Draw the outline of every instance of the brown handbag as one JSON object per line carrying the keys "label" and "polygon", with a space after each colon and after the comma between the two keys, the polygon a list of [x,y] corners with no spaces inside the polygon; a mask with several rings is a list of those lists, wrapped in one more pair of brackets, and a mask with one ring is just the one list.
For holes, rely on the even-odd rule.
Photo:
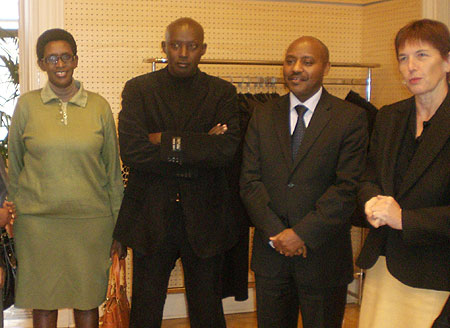
{"label": "brown handbag", "polygon": [[[113,263],[110,269],[109,282],[107,292],[107,298],[103,310],[103,314],[99,320],[99,328],[129,328],[130,308],[126,293],[126,276],[125,259],[120,260],[116,252],[113,256]],[[121,282],[121,277],[123,277],[123,285]]]}

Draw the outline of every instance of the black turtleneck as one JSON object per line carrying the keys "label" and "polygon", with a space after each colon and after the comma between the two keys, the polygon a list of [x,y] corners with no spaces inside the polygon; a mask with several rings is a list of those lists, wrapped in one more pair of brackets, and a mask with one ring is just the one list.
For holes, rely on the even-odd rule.
{"label": "black turtleneck", "polygon": [[198,107],[199,103],[195,101],[196,97],[194,97],[195,93],[199,91],[195,88],[197,88],[197,83],[200,75],[198,68],[193,76],[185,77],[177,77],[171,74],[167,68],[167,81],[171,87],[172,91],[171,94],[178,104],[180,105],[178,109],[182,112],[187,110],[191,111]]}
{"label": "black turtleneck", "polygon": [[423,139],[426,135],[435,118],[440,111],[444,111],[444,106],[442,104],[431,118],[430,120],[423,122],[423,130],[420,136],[416,137],[416,107],[414,103],[414,108],[411,109],[408,120],[408,125],[403,138],[399,151],[395,168],[394,183],[394,191],[395,195],[398,193],[404,177],[415,154]]}

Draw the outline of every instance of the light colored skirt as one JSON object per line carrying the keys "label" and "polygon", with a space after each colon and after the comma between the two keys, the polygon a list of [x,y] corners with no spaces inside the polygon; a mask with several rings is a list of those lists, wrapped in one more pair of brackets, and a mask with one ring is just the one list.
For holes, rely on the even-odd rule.
{"label": "light colored skirt", "polygon": [[105,300],[110,262],[109,257],[114,223],[111,217],[87,219],[53,219],[22,215],[15,221],[14,228],[18,266],[16,285],[15,306],[21,308],[49,310],[64,308],[73,308],[83,310],[96,308]]}
{"label": "light colored skirt", "polygon": [[438,291],[411,287],[404,284],[399,281],[390,274],[386,265],[386,258],[381,255],[373,268],[367,270],[365,278],[362,302],[359,321],[359,328],[428,328],[432,326],[433,322],[440,313],[450,293],[445,291]]}

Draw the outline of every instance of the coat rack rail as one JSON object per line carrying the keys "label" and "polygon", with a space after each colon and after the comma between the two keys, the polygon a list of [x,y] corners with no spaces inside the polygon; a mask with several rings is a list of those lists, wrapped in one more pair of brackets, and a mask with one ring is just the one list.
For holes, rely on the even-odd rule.
{"label": "coat rack rail", "polygon": [[[379,64],[371,63],[358,63],[336,62],[331,62],[331,67],[362,68],[367,69],[367,76],[365,80],[357,79],[325,79],[323,84],[344,85],[366,85],[366,99],[370,102],[371,95],[372,69],[380,66]],[[240,60],[218,59],[201,59],[200,64],[218,65],[263,66],[282,66],[284,61],[260,60]],[[161,63],[167,63],[167,58],[159,58],[147,58],[142,61],[145,63],[152,63],[152,71],[156,71],[156,64]]]}

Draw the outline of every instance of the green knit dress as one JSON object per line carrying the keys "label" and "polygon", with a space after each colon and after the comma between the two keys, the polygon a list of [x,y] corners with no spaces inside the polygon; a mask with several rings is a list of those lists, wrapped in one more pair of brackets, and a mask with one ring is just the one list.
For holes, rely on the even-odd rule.
{"label": "green knit dress", "polygon": [[20,97],[13,116],[9,137],[9,170],[10,180],[9,197],[16,205],[18,215],[14,227],[18,265],[15,306],[21,308],[28,308],[49,310],[62,308],[91,309],[100,305],[105,300],[109,264],[109,251],[112,240],[112,234],[123,194],[123,187],[114,119],[107,101],[97,94],[86,91],[80,82],[76,82],[79,90],[68,103],[61,102],[48,85],[42,89],[29,92]]}

